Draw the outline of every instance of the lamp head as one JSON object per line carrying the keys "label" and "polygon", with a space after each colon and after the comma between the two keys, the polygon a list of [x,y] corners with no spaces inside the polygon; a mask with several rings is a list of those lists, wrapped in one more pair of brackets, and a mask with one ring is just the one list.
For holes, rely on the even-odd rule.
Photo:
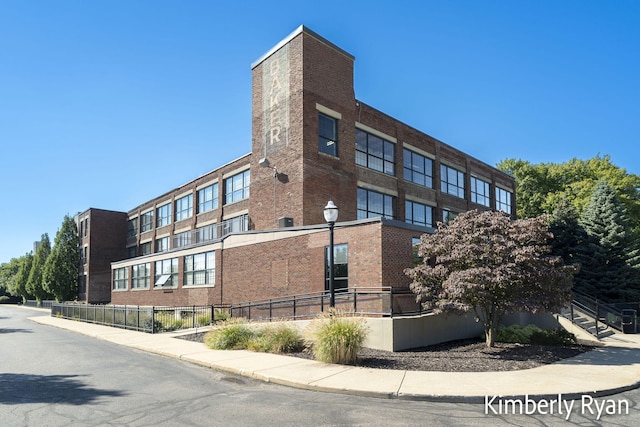
{"label": "lamp head", "polygon": [[336,205],[335,205],[333,201],[329,201],[325,207],[323,212],[324,214],[325,221],[328,223],[334,223],[337,221],[338,215],[338,209]]}

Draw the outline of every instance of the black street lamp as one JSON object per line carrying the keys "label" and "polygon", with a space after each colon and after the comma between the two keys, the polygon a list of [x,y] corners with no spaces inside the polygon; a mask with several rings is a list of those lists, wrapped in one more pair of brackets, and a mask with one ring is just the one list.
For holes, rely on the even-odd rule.
{"label": "black street lamp", "polygon": [[324,217],[329,226],[330,231],[329,254],[329,281],[330,303],[331,308],[335,308],[335,299],[334,276],[334,226],[338,216],[338,209],[332,201],[329,201],[324,209]]}

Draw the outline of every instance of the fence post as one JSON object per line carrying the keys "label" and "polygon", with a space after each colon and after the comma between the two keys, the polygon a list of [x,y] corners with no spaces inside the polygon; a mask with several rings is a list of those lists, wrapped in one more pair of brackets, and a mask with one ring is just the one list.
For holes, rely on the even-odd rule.
{"label": "fence post", "polygon": [[211,306],[210,313],[210,324],[211,326],[214,322],[214,319],[215,311],[213,303]]}
{"label": "fence post", "polygon": [[293,303],[293,320],[297,319],[296,318],[296,304],[297,300],[298,299],[294,298]]}
{"label": "fence post", "polygon": [[353,308],[354,314],[357,313],[357,290],[354,290],[353,295]]}
{"label": "fence post", "polygon": [[196,323],[195,314],[196,308],[194,304],[192,307],[192,327],[196,327]]}
{"label": "fence post", "polygon": [[155,332],[155,306],[152,306],[151,309],[152,310],[151,315],[151,334],[154,334]]}
{"label": "fence post", "polygon": [[269,299],[269,320],[271,323],[272,319],[272,307],[273,309],[272,303],[272,299]]}

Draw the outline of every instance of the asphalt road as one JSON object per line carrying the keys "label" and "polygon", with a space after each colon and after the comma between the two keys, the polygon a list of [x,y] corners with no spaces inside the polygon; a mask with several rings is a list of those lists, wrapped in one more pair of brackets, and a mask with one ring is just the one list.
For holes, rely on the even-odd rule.
{"label": "asphalt road", "polygon": [[[495,413],[482,404],[462,404],[389,400],[307,391],[254,381],[246,378],[215,371],[170,358],[145,353],[63,330],[38,324],[27,319],[44,313],[25,308],[0,305],[0,426],[295,426],[520,426],[610,425],[625,426],[640,425],[640,412],[635,404],[640,400],[640,392],[636,390],[601,399],[601,415],[584,410],[577,400],[570,416],[541,409],[534,415]],[[624,404],[613,409],[614,403],[626,402],[630,410],[627,415]],[[493,402],[492,409],[499,413],[498,401]]]}

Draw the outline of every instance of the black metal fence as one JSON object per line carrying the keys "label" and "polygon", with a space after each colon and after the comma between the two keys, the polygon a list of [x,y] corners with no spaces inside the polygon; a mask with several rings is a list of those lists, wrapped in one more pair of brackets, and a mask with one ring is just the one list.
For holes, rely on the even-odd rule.
{"label": "black metal fence", "polygon": [[[409,291],[395,291],[390,288],[355,288],[335,293],[335,309],[340,312],[362,316],[391,317],[395,316],[419,314],[423,313],[420,305],[415,301],[415,295]],[[233,305],[230,308],[231,317],[241,317],[250,320],[288,320],[312,318],[330,309],[330,296],[326,291],[306,294],[256,301]]]}
{"label": "black metal fence", "polygon": [[195,306],[173,307],[113,305],[97,305],[66,303],[52,303],[51,308],[52,316],[144,332],[154,333],[209,326],[218,320],[227,318],[229,314],[228,307],[218,306]]}
{"label": "black metal fence", "polygon": [[637,326],[637,311],[632,309],[626,309],[617,307],[613,304],[609,304],[574,289],[574,299],[571,304],[570,309],[570,320],[575,323],[575,311],[583,312],[594,319],[594,327],[592,332],[598,339],[601,332],[608,327],[626,333],[636,333]]}
{"label": "black metal fence", "polygon": [[37,300],[25,300],[27,301],[23,304],[26,306],[31,307],[44,308],[46,309],[51,308],[52,304],[56,302],[55,300],[41,300],[39,304]]}

